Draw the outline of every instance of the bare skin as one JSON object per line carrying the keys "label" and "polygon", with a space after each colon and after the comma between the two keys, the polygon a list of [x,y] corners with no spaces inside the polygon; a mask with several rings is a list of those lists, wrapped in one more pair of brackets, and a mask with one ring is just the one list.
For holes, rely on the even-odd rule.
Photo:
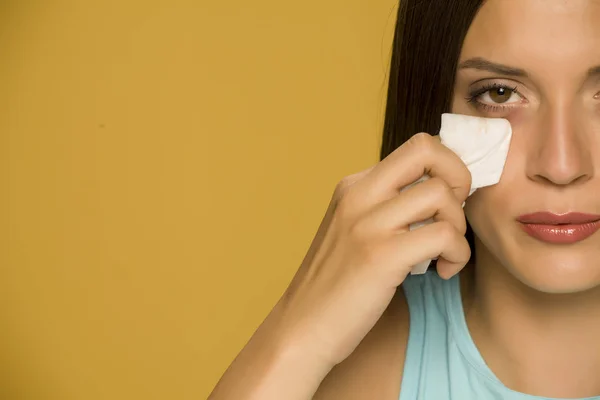
{"label": "bare skin", "polygon": [[[465,238],[466,222],[462,206],[471,185],[470,173],[458,156],[440,143],[439,138],[422,133],[416,135],[375,166],[342,180],[335,191],[327,212],[306,257],[283,296],[223,376],[210,396],[210,400],[235,399],[311,399],[326,376],[353,353],[381,318],[397,295],[398,288],[416,263],[440,255],[437,263],[440,276],[448,278],[459,272],[470,258],[470,248]],[[399,193],[402,189],[426,173],[433,178]],[[409,224],[434,217],[432,224],[410,231]]]}
{"label": "bare skin", "polygon": [[[535,240],[524,233],[515,219],[520,215],[537,211],[600,213],[600,177],[600,74],[589,74],[600,62],[600,1],[589,0],[487,0],[470,27],[458,63],[476,59],[458,70],[452,111],[456,113],[509,119],[513,127],[513,142],[500,184],[479,190],[460,208],[469,186],[462,162],[454,160],[430,135],[419,135],[376,166],[342,181],[307,256],[282,299],[221,380],[209,400],[244,399],[398,399],[409,325],[407,305],[400,286],[415,261],[442,254],[437,270],[445,279],[461,271],[461,287],[466,320],[474,341],[492,372],[510,389],[532,395],[556,398],[580,398],[600,395],[600,245],[600,234],[571,245],[553,245]],[[466,254],[461,239],[465,214],[476,235],[476,264],[463,270]],[[407,225],[436,213],[439,231],[421,231],[408,232]],[[423,170],[438,177],[399,194],[398,189],[419,177]],[[501,85],[505,90],[491,89],[468,101],[471,92],[487,85]],[[511,67],[512,73],[490,70],[482,60]],[[446,238],[438,248],[431,247],[440,237]]]}
{"label": "bare skin", "polygon": [[[546,397],[577,398],[600,395],[600,235],[596,234],[581,242],[570,245],[552,245],[538,241],[523,233],[515,219],[519,215],[536,211],[600,213],[600,202],[596,194],[600,191],[600,75],[588,75],[588,71],[600,64],[600,2],[587,0],[553,1],[542,0],[493,0],[485,4],[471,26],[464,44],[460,62],[478,57],[523,70],[528,76],[512,76],[469,68],[458,71],[453,112],[482,116],[508,118],[513,126],[513,141],[501,183],[472,195],[464,211],[477,237],[476,248],[477,257],[475,289],[466,312],[467,323],[476,344],[490,368],[507,387],[520,392]],[[502,97],[504,104],[494,104],[492,96],[479,98],[483,103],[502,108],[493,109],[477,107],[464,101],[470,84],[476,88],[491,83],[508,85],[519,92]]]}

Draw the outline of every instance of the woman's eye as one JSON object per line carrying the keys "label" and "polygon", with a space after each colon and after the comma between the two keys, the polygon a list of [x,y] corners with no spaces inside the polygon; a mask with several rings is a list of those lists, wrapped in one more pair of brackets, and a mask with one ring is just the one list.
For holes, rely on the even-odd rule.
{"label": "woman's eye", "polygon": [[488,90],[480,95],[479,101],[486,104],[496,105],[497,104],[509,104],[516,103],[520,101],[521,97],[517,92],[509,88],[501,87],[496,87]]}
{"label": "woman's eye", "polygon": [[518,91],[517,87],[512,87],[504,84],[494,83],[473,90],[466,99],[471,104],[476,108],[489,113],[500,112],[504,112],[517,106],[527,103],[527,99]]}

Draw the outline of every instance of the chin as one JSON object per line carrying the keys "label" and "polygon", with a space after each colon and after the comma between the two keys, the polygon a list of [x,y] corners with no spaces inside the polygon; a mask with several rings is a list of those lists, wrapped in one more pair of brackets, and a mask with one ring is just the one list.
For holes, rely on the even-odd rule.
{"label": "chin", "polygon": [[537,291],[552,294],[564,294],[585,292],[600,286],[600,262],[598,257],[586,257],[573,251],[567,251],[538,253],[530,251],[522,256],[513,255],[511,262],[504,265],[508,272],[525,285]]}
{"label": "chin", "polygon": [[[485,229],[479,233],[473,226],[477,239],[477,246],[481,248],[485,262],[489,262],[505,270],[524,285],[537,291],[550,294],[569,294],[583,292],[600,287],[600,232],[580,242],[567,245],[552,244],[539,241],[522,232],[514,231],[510,229],[493,229],[495,224],[490,221],[487,226],[490,230]],[[475,253],[480,254],[478,248]]]}

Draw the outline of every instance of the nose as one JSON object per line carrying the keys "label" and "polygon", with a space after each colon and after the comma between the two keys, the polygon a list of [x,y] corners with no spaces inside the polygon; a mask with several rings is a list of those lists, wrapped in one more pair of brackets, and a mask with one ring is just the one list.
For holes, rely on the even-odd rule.
{"label": "nose", "polygon": [[527,157],[527,173],[529,178],[535,181],[543,183],[562,186],[582,183],[592,178],[594,170],[592,154],[593,150],[589,129],[585,125],[585,118],[578,118],[577,113],[568,105],[547,105],[546,110],[542,112],[539,120],[537,132],[533,132],[533,137],[530,142],[532,146]]}

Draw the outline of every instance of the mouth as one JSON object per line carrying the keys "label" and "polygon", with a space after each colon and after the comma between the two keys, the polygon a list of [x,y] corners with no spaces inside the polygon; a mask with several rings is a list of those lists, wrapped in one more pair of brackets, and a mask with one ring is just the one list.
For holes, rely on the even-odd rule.
{"label": "mouth", "polygon": [[530,214],[519,216],[517,220],[525,232],[536,239],[546,243],[559,244],[569,244],[581,241],[589,237],[600,229],[600,215],[574,212],[563,214],[556,214],[549,212],[539,212]]}

